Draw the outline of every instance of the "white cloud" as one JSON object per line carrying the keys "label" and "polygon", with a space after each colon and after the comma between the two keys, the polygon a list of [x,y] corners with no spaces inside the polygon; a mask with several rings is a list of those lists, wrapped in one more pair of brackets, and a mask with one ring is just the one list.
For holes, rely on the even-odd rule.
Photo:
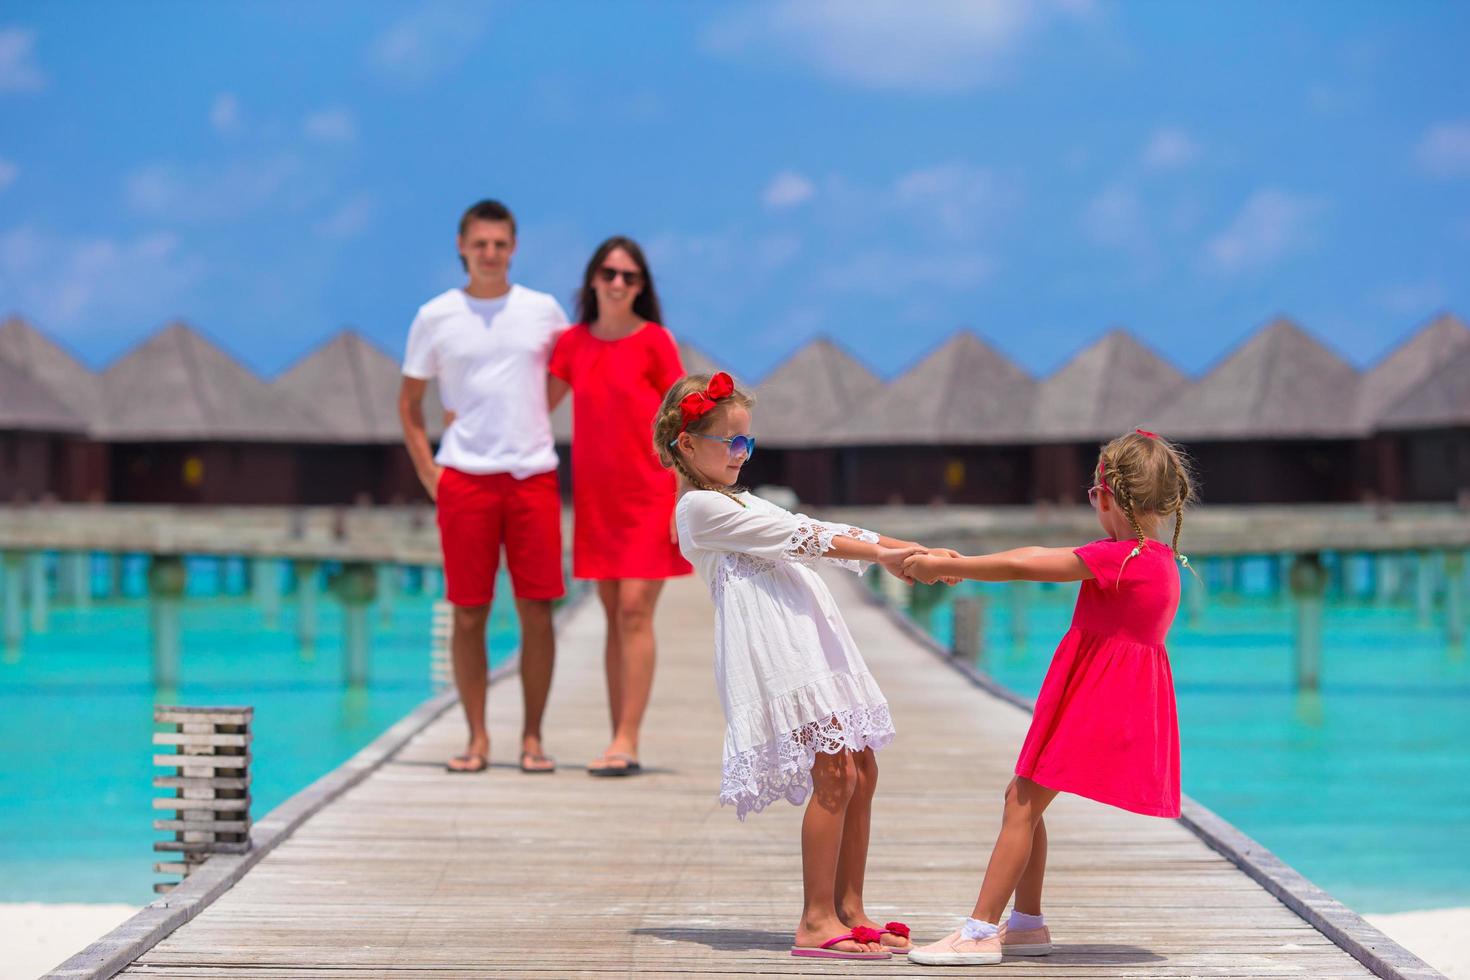
{"label": "white cloud", "polygon": [[238,134],[243,128],[239,99],[231,93],[222,93],[216,97],[209,110],[209,119],[212,126],[219,135],[230,136]]}
{"label": "white cloud", "polygon": [[936,228],[951,238],[971,238],[981,233],[1014,194],[992,172],[960,163],[946,163],[917,169],[900,176],[895,182],[892,191],[892,200],[900,211]]}
{"label": "white cloud", "polygon": [[763,203],[768,207],[774,209],[782,209],[794,207],[810,200],[815,192],[815,186],[811,181],[802,175],[793,171],[785,171],[776,175],[767,186],[762,194]]}
{"label": "white cloud", "polygon": [[376,202],[368,195],[360,195],[344,203],[314,226],[315,233],[325,238],[343,240],[357,237],[369,227],[376,208]]}
{"label": "white cloud", "polygon": [[319,192],[319,187],[302,178],[302,165],[294,155],[283,154],[263,159],[238,160],[221,168],[199,168],[187,170],[165,163],[150,164],[126,178],[125,194],[128,204],[137,211],[153,217],[192,222],[243,217],[266,205],[294,197],[290,203],[300,206],[302,198],[309,198]]}
{"label": "white cloud", "polygon": [[1148,251],[1152,245],[1142,201],[1136,191],[1124,185],[1116,184],[1104,189],[1089,202],[1083,213],[1081,224],[1084,232],[1090,240],[1099,245],[1112,248],[1123,248],[1136,252]]}
{"label": "white cloud", "polygon": [[1204,259],[1206,267],[1219,274],[1230,275],[1271,265],[1284,258],[1307,248],[1314,239],[1313,225],[1326,207],[1321,200],[1269,188],[1255,192],[1246,202],[1227,227],[1205,244]]}
{"label": "white cloud", "polygon": [[1186,131],[1175,128],[1163,128],[1154,132],[1141,153],[1141,161],[1146,169],[1154,171],[1163,171],[1177,169],[1190,165],[1198,159],[1200,154],[1199,147]]}
{"label": "white cloud", "polygon": [[997,79],[1025,40],[1059,15],[1075,18],[1091,13],[1092,4],[1083,0],[933,0],[903,5],[886,0],[769,0],[761,5],[736,8],[703,31],[702,44],[708,51],[727,56],[774,48],[799,65],[836,80],[874,89],[952,92],[969,90]]}
{"label": "white cloud", "polygon": [[45,88],[47,79],[34,60],[34,48],[36,37],[35,31],[17,28],[0,29],[0,93],[11,92],[22,93],[39,91]]}
{"label": "white cloud", "polygon": [[1401,316],[1422,318],[1447,305],[1449,300],[1448,291],[1442,283],[1433,279],[1424,279],[1419,281],[1396,284],[1378,291],[1377,296],[1378,305],[1390,312]]}
{"label": "white cloud", "polygon": [[1470,176],[1470,121],[1441,122],[1431,127],[1422,137],[1415,150],[1415,159],[1420,168],[1429,174],[1440,177]]}
{"label": "white cloud", "polygon": [[484,3],[462,2],[425,4],[397,21],[374,39],[367,53],[368,62],[383,76],[400,84],[419,85],[454,68],[474,51],[487,24],[488,8]]}
{"label": "white cloud", "polygon": [[203,262],[183,251],[178,235],[168,232],[154,233],[127,240],[103,236],[67,238],[32,227],[22,227],[0,234],[0,281],[7,283],[13,307],[39,320],[61,326],[75,325],[89,316],[158,318],[176,313],[179,297],[200,278]]}
{"label": "white cloud", "polygon": [[311,139],[328,143],[349,143],[356,140],[358,133],[355,117],[348,110],[339,107],[320,110],[307,116],[303,123],[303,131]]}
{"label": "white cloud", "polygon": [[4,190],[18,178],[20,171],[18,165],[4,158],[0,158],[0,190]]}
{"label": "white cloud", "polygon": [[895,296],[918,287],[963,291],[984,285],[993,275],[996,262],[987,254],[975,250],[923,254],[885,249],[874,249],[857,253],[848,259],[829,267],[818,276],[822,288],[840,292]]}

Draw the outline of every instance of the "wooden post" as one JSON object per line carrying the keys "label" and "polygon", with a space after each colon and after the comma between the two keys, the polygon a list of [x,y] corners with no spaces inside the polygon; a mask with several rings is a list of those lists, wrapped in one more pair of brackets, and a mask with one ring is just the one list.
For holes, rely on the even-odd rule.
{"label": "wooden post", "polygon": [[123,594],[123,564],[121,555],[115,552],[111,552],[106,555],[107,562],[106,587],[105,596],[109,598],[121,598]]}
{"label": "wooden post", "polygon": [[425,594],[435,598],[445,596],[445,584],[442,566],[432,565],[424,567],[423,574],[423,589]]}
{"label": "wooden post", "polygon": [[297,628],[298,640],[303,659],[313,659],[318,632],[318,604],[320,589],[320,563],[312,560],[298,560],[294,563],[297,582]]}
{"label": "wooden post", "polygon": [[1181,578],[1187,604],[1187,623],[1192,626],[1197,626],[1202,620],[1206,604],[1206,590],[1203,579],[1183,572]]}
{"label": "wooden post", "polygon": [[270,630],[279,629],[281,601],[280,565],[276,558],[257,556],[251,560],[251,585],[255,602],[262,615],[265,627]]}
{"label": "wooden post", "polygon": [[332,581],[332,589],[344,607],[343,633],[344,637],[344,656],[343,665],[344,683],[351,689],[365,688],[368,682],[370,651],[370,632],[368,624],[368,609],[376,593],[377,577],[372,566],[366,563],[353,562],[345,565]]}
{"label": "wooden post", "polygon": [[436,600],[432,605],[430,639],[430,677],[432,689],[436,691],[442,690],[454,683],[452,666],[451,643],[453,623],[453,613],[451,604],[443,600]]}
{"label": "wooden post", "polygon": [[58,591],[61,596],[78,608],[85,609],[90,605],[91,595],[91,553],[84,551],[69,551],[60,553],[58,573]]}
{"label": "wooden post", "polygon": [[155,688],[173,691],[178,688],[181,653],[180,605],[187,583],[187,574],[184,562],[180,557],[172,555],[153,556],[148,573],[152,651],[152,680]]}
{"label": "wooden post", "polygon": [[1415,579],[1417,625],[1421,628],[1427,628],[1431,625],[1435,594],[1437,590],[1437,569],[1436,555],[1427,551],[1421,551],[1418,555]]}
{"label": "wooden post", "polygon": [[[156,706],[153,720],[168,727],[153,734],[154,746],[172,746],[174,751],[153,755],[154,765],[172,772],[153,778],[154,789],[171,790],[173,794],[154,799],[153,809],[173,813],[153,821],[153,829],[172,832],[174,838],[153,843],[154,852],[171,854],[174,859],[154,863],[155,873],[186,877],[213,854],[240,854],[249,850],[250,811],[251,707],[194,707]],[[155,893],[169,892],[179,881],[166,881],[154,884]]]}
{"label": "wooden post", "polygon": [[1010,631],[1013,646],[1018,650],[1025,647],[1028,636],[1029,605],[1033,587],[1032,583],[1019,581],[1008,584]]}
{"label": "wooden post", "polygon": [[1465,554],[1460,551],[1450,551],[1445,556],[1445,602],[1446,636],[1448,643],[1454,647],[1464,642],[1466,633],[1465,625],[1465,593],[1466,589],[1465,574]]}
{"label": "wooden post", "polygon": [[34,551],[26,554],[26,583],[29,617],[29,628],[32,633],[44,633],[48,630],[49,610],[49,585],[46,568],[44,552]]}
{"label": "wooden post", "polygon": [[1378,552],[1373,556],[1374,566],[1374,592],[1377,603],[1381,605],[1391,605],[1396,599],[1401,585],[1400,578],[1401,567],[1396,552]]}
{"label": "wooden post", "polygon": [[1318,553],[1308,553],[1298,556],[1291,570],[1290,582],[1292,594],[1296,603],[1296,625],[1295,648],[1296,684],[1298,691],[1315,691],[1320,688],[1323,596],[1327,585],[1327,578]]}
{"label": "wooden post", "polygon": [[982,668],[984,653],[983,628],[984,609],[982,597],[977,595],[963,595],[955,598],[952,605],[953,624],[952,655]]}
{"label": "wooden post", "polygon": [[399,566],[392,563],[376,565],[377,589],[377,599],[381,622],[384,626],[391,625],[394,613],[394,607],[399,589],[398,588]]}
{"label": "wooden post", "polygon": [[900,607],[906,607],[909,599],[909,587],[901,580],[879,569],[879,591],[890,603]]}
{"label": "wooden post", "polygon": [[7,660],[17,657],[24,633],[23,594],[23,556],[18,552],[6,552],[0,562],[0,590],[3,594],[3,640]]}

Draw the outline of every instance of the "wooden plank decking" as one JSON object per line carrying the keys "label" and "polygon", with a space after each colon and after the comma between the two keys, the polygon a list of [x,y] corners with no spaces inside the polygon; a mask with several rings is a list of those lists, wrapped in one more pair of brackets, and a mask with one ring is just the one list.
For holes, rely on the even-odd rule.
{"label": "wooden plank decking", "polygon": [[[878,964],[817,964],[787,955],[800,901],[798,809],[782,803],[742,824],[716,803],[723,722],[711,679],[711,610],[699,582],[672,582],[659,612],[660,664],[642,752],[647,775],[621,780],[590,780],[578,764],[602,748],[607,728],[602,676],[600,607],[587,602],[562,630],[548,733],[562,770],[551,777],[523,776],[513,767],[520,711],[518,686],[512,678],[491,690],[495,766],[480,776],[449,776],[441,761],[461,747],[463,725],[457,710],[448,711],[380,769],[308,821],[221,898],[126,969],[127,977],[391,977],[879,975],[953,976],[960,971],[912,966],[901,958]],[[983,976],[1130,977],[1364,977],[1367,970],[1176,822],[1139,817],[1063,796],[1048,815],[1051,855],[1046,910],[1060,948],[1053,956],[987,968]],[[1027,721],[1023,712],[968,684],[852,593],[855,584],[834,582],[852,628],[891,703],[899,736],[882,755],[867,889],[870,915],[909,921],[921,943],[947,932],[972,904],[999,818],[999,801]]]}

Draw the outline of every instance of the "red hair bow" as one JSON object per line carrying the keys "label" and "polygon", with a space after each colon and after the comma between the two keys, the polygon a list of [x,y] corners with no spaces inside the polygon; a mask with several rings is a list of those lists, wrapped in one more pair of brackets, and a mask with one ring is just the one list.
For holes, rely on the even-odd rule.
{"label": "red hair bow", "polygon": [[1136,428],[1136,433],[1151,439],[1159,439],[1158,434],[1140,428]]}
{"label": "red hair bow", "polygon": [[694,421],[715,408],[717,402],[733,395],[735,389],[732,377],[724,372],[714,373],[704,392],[692,392],[681,401],[682,424],[681,431],[685,429]]}

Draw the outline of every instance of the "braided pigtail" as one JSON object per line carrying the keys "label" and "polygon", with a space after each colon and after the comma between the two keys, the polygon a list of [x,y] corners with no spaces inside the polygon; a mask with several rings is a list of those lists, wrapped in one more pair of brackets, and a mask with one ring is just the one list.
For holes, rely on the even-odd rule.
{"label": "braided pigtail", "polygon": [[1178,551],[1186,507],[1196,499],[1195,482],[1187,458],[1180,449],[1154,433],[1137,430],[1107,443],[1100,453],[1098,469],[1100,480],[1111,491],[1138,543],[1119,569],[1119,582],[1128,562],[1139,555],[1148,543],[1142,527],[1146,519],[1151,525],[1173,513],[1174,525],[1172,550],[1179,563],[1198,578],[1188,559]]}

